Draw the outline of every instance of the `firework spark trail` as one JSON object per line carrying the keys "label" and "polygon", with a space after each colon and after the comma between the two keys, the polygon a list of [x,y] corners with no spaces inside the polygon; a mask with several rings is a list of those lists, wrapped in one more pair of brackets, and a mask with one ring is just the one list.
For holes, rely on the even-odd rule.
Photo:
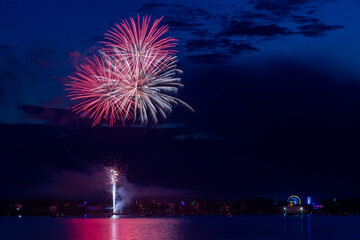
{"label": "firework spark trail", "polygon": [[165,119],[171,112],[174,105],[180,104],[193,111],[189,105],[174,96],[182,86],[181,79],[178,75],[181,71],[176,68],[177,60],[173,48],[176,40],[170,37],[162,38],[160,37],[169,30],[167,25],[158,27],[161,18],[154,21],[150,28],[150,16],[143,17],[142,24],[138,15],[138,25],[131,17],[129,22],[125,20],[119,25],[107,34],[106,46],[100,51],[100,57],[94,56],[93,60],[87,59],[88,64],[81,65],[75,77],[71,77],[72,81],[68,86],[70,99],[81,101],[72,109],[83,117],[94,119],[93,126],[99,124],[102,119],[109,120],[110,127],[120,119],[125,125],[125,120],[131,119],[145,125],[151,120],[154,124],[158,122],[158,115]]}

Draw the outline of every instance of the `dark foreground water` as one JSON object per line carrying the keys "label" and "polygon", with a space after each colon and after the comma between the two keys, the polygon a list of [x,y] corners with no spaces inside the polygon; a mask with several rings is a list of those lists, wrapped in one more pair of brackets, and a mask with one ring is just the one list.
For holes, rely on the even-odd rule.
{"label": "dark foreground water", "polygon": [[0,239],[7,240],[40,240],[44,239],[49,240],[100,240],[135,239],[165,239],[169,240],[184,239],[198,240],[207,239],[251,239],[255,240],[270,239],[309,239],[316,240],[349,239],[353,240],[360,239],[360,216],[349,216],[345,217],[328,215],[324,216],[320,215],[296,216],[268,215],[262,216],[248,215],[244,216],[225,217],[221,216],[207,217],[161,218],[137,218],[129,217],[107,218],[61,218],[39,217],[25,217],[21,218],[11,217],[0,217]]}

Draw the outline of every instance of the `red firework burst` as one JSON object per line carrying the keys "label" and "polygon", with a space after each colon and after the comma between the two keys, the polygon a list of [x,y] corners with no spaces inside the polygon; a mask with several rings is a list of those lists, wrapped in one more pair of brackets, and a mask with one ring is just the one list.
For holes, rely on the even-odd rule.
{"label": "red firework burst", "polygon": [[191,107],[184,102],[174,96],[182,85],[181,80],[177,75],[181,71],[176,68],[177,59],[172,48],[176,45],[176,40],[170,37],[161,38],[169,30],[167,25],[159,27],[161,19],[156,19],[150,27],[150,16],[143,17],[141,23],[138,15],[138,24],[131,17],[129,22],[125,20],[110,31],[107,35],[104,49],[100,51],[100,57],[95,57],[91,60],[87,59],[87,63],[80,66],[75,76],[70,77],[72,81],[68,84],[69,96],[72,100],[79,101],[72,109],[82,117],[88,117],[94,120],[93,126],[99,124],[102,119],[109,120],[110,127],[120,119],[124,124],[127,119],[139,120],[140,124],[147,124],[150,119],[153,123],[158,123],[158,115],[165,119],[175,105],[180,104],[193,111]]}

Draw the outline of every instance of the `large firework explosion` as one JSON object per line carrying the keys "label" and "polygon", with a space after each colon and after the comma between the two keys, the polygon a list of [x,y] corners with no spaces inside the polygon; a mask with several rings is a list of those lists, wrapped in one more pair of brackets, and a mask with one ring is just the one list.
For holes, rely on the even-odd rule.
{"label": "large firework explosion", "polygon": [[161,18],[156,20],[150,27],[150,16],[143,17],[141,22],[138,15],[138,22],[131,18],[129,23],[126,19],[106,34],[105,47],[99,52],[99,56],[95,56],[80,67],[74,76],[69,77],[73,80],[68,85],[70,99],[80,101],[72,108],[82,117],[88,117],[94,120],[93,126],[99,124],[102,119],[108,120],[111,127],[118,119],[124,123],[129,119],[144,125],[150,122],[157,123],[159,116],[165,119],[171,113],[173,106],[180,104],[193,111],[191,107],[184,102],[174,96],[182,86],[179,75],[181,71],[176,68],[177,61],[174,48],[176,40],[170,37],[161,37],[169,30],[167,25],[159,27]]}

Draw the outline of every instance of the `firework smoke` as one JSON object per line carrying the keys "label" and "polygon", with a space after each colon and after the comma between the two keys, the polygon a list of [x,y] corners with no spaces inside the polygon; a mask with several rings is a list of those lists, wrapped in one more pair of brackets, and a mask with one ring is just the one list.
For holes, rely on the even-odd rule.
{"label": "firework smoke", "polygon": [[[79,170],[71,169],[61,169],[53,168],[49,169],[50,177],[48,181],[43,181],[39,186],[35,186],[30,190],[38,197],[59,200],[63,200],[68,201],[69,199],[76,200],[94,201],[99,202],[112,200],[113,196],[113,188],[110,169],[115,166],[109,163],[95,164],[88,165],[83,169]],[[128,207],[132,205],[136,199],[183,199],[191,196],[191,192],[185,190],[165,188],[160,186],[141,186],[128,181],[128,175],[126,175],[126,165],[117,164],[121,166],[116,168],[120,173],[117,178],[116,184],[115,205],[115,212],[118,213],[123,212]],[[26,193],[26,188],[21,191]]]}
{"label": "firework smoke", "polygon": [[139,15],[137,25],[134,19],[130,18],[130,22],[125,19],[121,24],[117,24],[106,35],[105,47],[99,52],[99,56],[95,56],[80,67],[74,76],[70,77],[72,81],[68,84],[69,96],[72,100],[80,101],[72,109],[83,117],[88,117],[94,120],[93,126],[99,124],[102,119],[108,120],[111,127],[119,119],[125,124],[125,121],[130,119],[144,125],[150,122],[157,123],[159,116],[164,119],[171,113],[174,106],[180,104],[193,111],[189,105],[174,96],[182,86],[180,76],[181,70],[177,69],[177,60],[175,54],[176,39],[169,37],[161,37],[169,30],[167,25],[159,27],[161,19],[157,19],[150,26],[150,16],[143,17],[141,22]]}
{"label": "firework smoke", "polygon": [[136,200],[134,199],[182,199],[187,198],[192,196],[191,192],[189,191],[177,189],[170,189],[162,187],[156,186],[142,186],[136,185],[127,181],[126,176],[120,187],[118,187],[116,192],[117,196],[116,208],[116,212],[122,212]]}

